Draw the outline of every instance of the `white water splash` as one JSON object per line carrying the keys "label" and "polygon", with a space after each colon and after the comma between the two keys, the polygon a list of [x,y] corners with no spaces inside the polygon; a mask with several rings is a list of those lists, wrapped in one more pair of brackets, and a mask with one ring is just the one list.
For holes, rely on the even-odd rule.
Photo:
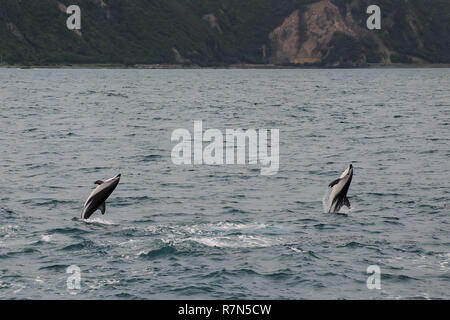
{"label": "white water splash", "polygon": [[8,238],[19,230],[19,226],[15,225],[8,225],[4,226],[1,226],[0,229],[0,236],[3,236],[3,238]]}
{"label": "white water splash", "polygon": [[86,223],[94,223],[106,225],[117,225],[117,224],[111,221],[96,217],[95,218],[85,219],[82,220]]}
{"label": "white water splash", "polygon": [[290,249],[297,253],[301,253],[304,254],[308,252],[306,251],[304,251],[300,249],[293,247],[289,247]]}
{"label": "white water splash", "polygon": [[50,242],[52,240],[53,236],[54,235],[42,235],[41,237],[41,241],[46,242]]}
{"label": "white water splash", "polygon": [[41,279],[40,276],[38,276],[35,278],[35,282],[41,284],[45,283],[43,282],[45,281]]}
{"label": "white water splash", "polygon": [[269,225],[261,223],[254,223],[246,224],[242,223],[222,222],[216,223],[205,223],[190,225],[179,226],[167,225],[152,225],[145,228],[144,230],[148,232],[155,233],[161,233],[178,235],[189,234],[197,234],[199,235],[204,234],[215,233],[242,230],[258,231],[260,229],[268,228]]}
{"label": "white water splash", "polygon": [[231,248],[256,248],[269,247],[274,246],[280,243],[279,239],[273,239],[265,237],[246,235],[240,235],[238,236],[231,236],[209,237],[194,237],[185,239],[184,241],[193,241],[210,247]]}
{"label": "white water splash", "polygon": [[245,224],[241,223],[221,222],[216,223],[207,223],[203,224],[193,225],[189,227],[189,233],[196,233],[204,231],[210,232],[219,231],[245,230],[249,229],[252,230],[262,229],[268,227],[268,225],[260,223],[255,223]]}

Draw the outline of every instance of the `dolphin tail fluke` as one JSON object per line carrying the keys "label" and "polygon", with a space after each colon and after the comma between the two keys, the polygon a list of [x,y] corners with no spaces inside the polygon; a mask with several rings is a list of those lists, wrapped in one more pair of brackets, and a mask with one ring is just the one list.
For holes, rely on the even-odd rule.
{"label": "dolphin tail fluke", "polygon": [[98,208],[102,213],[102,215],[104,215],[106,210],[106,206],[104,201]]}
{"label": "dolphin tail fluke", "polygon": [[351,207],[350,203],[347,197],[346,196],[343,200],[343,204],[349,208]]}

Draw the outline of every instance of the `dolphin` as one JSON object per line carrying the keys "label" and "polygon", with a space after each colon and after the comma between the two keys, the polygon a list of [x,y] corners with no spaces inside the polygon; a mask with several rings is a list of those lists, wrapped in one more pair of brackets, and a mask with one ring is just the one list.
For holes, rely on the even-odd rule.
{"label": "dolphin", "polygon": [[339,211],[343,205],[344,205],[350,208],[350,203],[347,197],[347,193],[349,189],[352,180],[353,172],[353,167],[351,163],[348,168],[343,172],[339,178],[331,182],[328,186],[332,189],[330,197],[330,202],[329,200],[330,206],[327,212],[333,212],[335,213]]}
{"label": "dolphin", "polygon": [[104,214],[106,209],[105,202],[117,186],[120,180],[121,174],[116,175],[116,176],[105,181],[98,180],[93,183],[98,185],[91,193],[85,203],[83,211],[80,218],[87,219],[97,210],[101,210],[102,214]]}

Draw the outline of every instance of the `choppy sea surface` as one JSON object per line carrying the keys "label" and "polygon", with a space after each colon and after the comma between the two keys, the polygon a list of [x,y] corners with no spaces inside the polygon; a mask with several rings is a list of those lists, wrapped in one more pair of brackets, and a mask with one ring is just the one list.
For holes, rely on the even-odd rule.
{"label": "choppy sea surface", "polygon": [[[178,70],[0,69],[0,298],[5,299],[329,299],[450,299],[450,69],[290,70]],[[277,175],[261,176],[259,166],[231,165],[173,165],[171,158],[173,129],[185,128],[192,132],[194,120],[203,120],[203,128],[278,128],[280,132],[280,167]],[[323,204],[329,182],[337,178],[351,162],[355,171],[348,195],[352,208],[343,214],[326,214]],[[87,222],[80,219],[83,204],[97,181],[109,178],[122,173],[121,182],[108,200],[104,217],[98,211]],[[367,289],[367,267],[378,265],[381,272],[381,289]],[[69,289],[67,267],[77,265],[81,273],[80,289]]]}

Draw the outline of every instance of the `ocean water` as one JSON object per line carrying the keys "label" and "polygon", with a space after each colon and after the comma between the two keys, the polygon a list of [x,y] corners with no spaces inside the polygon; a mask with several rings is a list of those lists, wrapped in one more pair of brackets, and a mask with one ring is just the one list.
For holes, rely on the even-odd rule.
{"label": "ocean water", "polygon": [[[7,299],[409,299],[450,299],[450,188],[450,69],[304,70],[178,70],[0,69],[0,298]],[[192,132],[194,120],[203,120],[203,128],[278,128],[280,132],[280,167],[277,175],[262,176],[258,166],[232,165],[174,165],[171,160],[173,129],[186,128]],[[336,178],[351,162],[354,166],[354,178],[348,194],[352,207],[343,214],[325,213],[324,206],[328,183]],[[121,182],[107,202],[104,217],[97,211],[88,222],[80,219],[83,204],[94,186],[93,181],[110,177],[122,173]],[[367,289],[367,267],[377,265],[381,272],[381,289]],[[67,268],[72,265],[80,267],[80,289],[69,289]]]}

